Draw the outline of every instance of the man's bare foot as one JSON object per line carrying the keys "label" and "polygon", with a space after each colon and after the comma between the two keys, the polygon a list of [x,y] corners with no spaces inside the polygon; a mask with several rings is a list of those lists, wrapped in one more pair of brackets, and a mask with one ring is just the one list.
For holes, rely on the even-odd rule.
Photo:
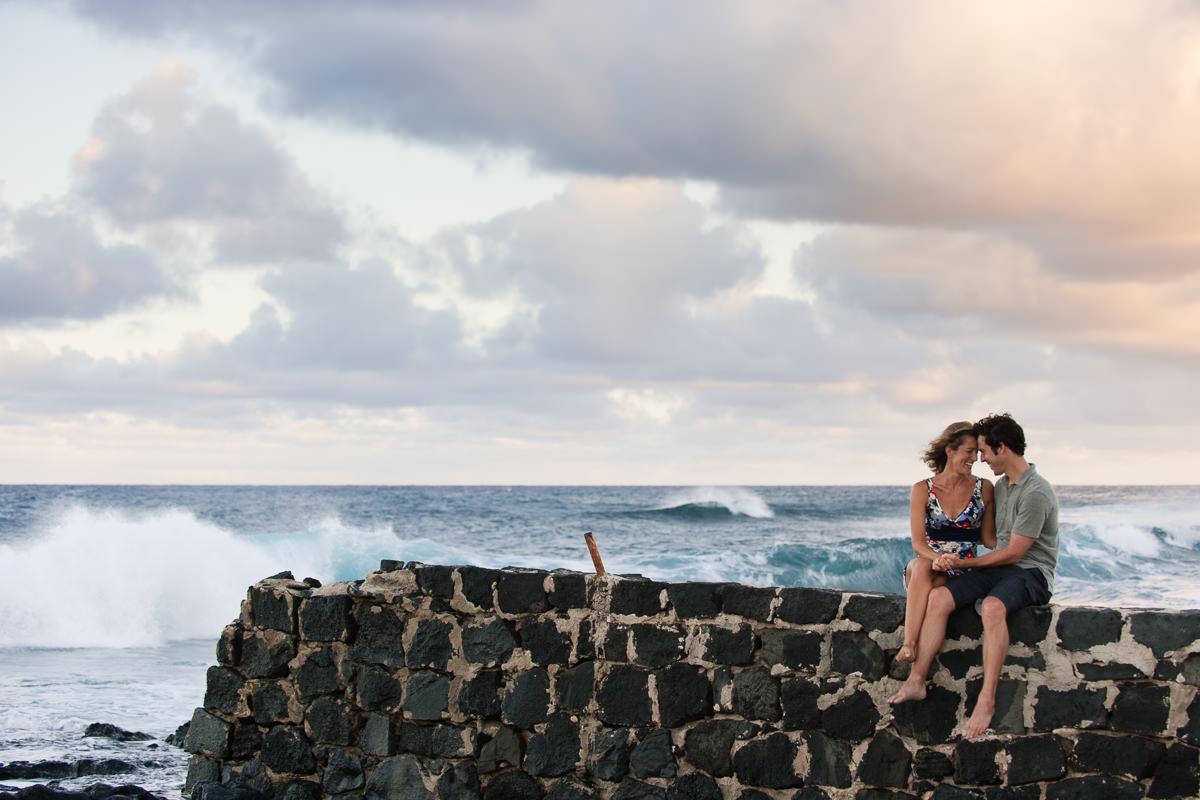
{"label": "man's bare foot", "polygon": [[888,704],[895,705],[910,701],[917,701],[925,699],[927,693],[924,681],[914,682],[910,680],[905,682],[897,693],[888,699]]}
{"label": "man's bare foot", "polygon": [[897,653],[896,660],[902,662],[911,663],[916,660],[916,644],[905,643]]}
{"label": "man's bare foot", "polygon": [[987,732],[994,714],[994,704],[977,703],[971,716],[966,723],[962,737],[967,740],[972,740]]}

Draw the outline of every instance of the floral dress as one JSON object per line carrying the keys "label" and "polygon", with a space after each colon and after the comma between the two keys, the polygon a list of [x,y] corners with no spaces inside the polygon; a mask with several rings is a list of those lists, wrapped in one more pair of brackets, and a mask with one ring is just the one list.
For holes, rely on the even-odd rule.
{"label": "floral dress", "polygon": [[[936,553],[954,555],[964,559],[975,557],[980,538],[984,511],[982,491],[982,478],[977,477],[974,489],[966,506],[956,517],[950,518],[941,506],[936,494],[932,478],[926,479],[929,496],[926,504],[925,529],[928,544]],[[948,575],[955,576],[963,574],[963,569],[949,570]]]}

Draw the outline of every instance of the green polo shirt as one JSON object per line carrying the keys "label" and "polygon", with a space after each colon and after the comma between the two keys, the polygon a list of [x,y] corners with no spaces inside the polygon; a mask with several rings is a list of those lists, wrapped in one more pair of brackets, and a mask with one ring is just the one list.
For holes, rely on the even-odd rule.
{"label": "green polo shirt", "polygon": [[1002,476],[995,485],[997,550],[1007,547],[1013,533],[1035,540],[1016,566],[1041,569],[1048,587],[1053,592],[1053,577],[1057,562],[1059,546],[1058,517],[1058,502],[1052,487],[1036,470],[1031,463],[1014,484],[1006,476]]}

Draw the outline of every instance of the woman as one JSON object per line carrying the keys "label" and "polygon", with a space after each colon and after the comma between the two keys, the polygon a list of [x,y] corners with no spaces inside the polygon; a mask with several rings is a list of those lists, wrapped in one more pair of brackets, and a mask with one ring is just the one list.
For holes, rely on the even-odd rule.
{"label": "woman", "polygon": [[916,555],[905,568],[905,586],[907,597],[903,645],[895,658],[900,661],[913,662],[917,655],[917,645],[930,591],[959,575],[963,571],[938,572],[933,569],[934,560],[945,552],[964,558],[974,557],[978,543],[994,549],[996,542],[992,483],[971,474],[978,452],[977,440],[970,422],[956,422],[949,425],[926,449],[922,459],[936,474],[913,485],[910,500],[910,523],[913,547]]}

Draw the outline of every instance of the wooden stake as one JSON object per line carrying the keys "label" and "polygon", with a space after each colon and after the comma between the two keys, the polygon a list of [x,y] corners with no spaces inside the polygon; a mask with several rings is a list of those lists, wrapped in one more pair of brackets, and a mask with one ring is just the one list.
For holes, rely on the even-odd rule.
{"label": "wooden stake", "polygon": [[596,544],[591,531],[584,533],[584,537],[590,553],[595,569],[597,575],[602,576],[606,573]]}

